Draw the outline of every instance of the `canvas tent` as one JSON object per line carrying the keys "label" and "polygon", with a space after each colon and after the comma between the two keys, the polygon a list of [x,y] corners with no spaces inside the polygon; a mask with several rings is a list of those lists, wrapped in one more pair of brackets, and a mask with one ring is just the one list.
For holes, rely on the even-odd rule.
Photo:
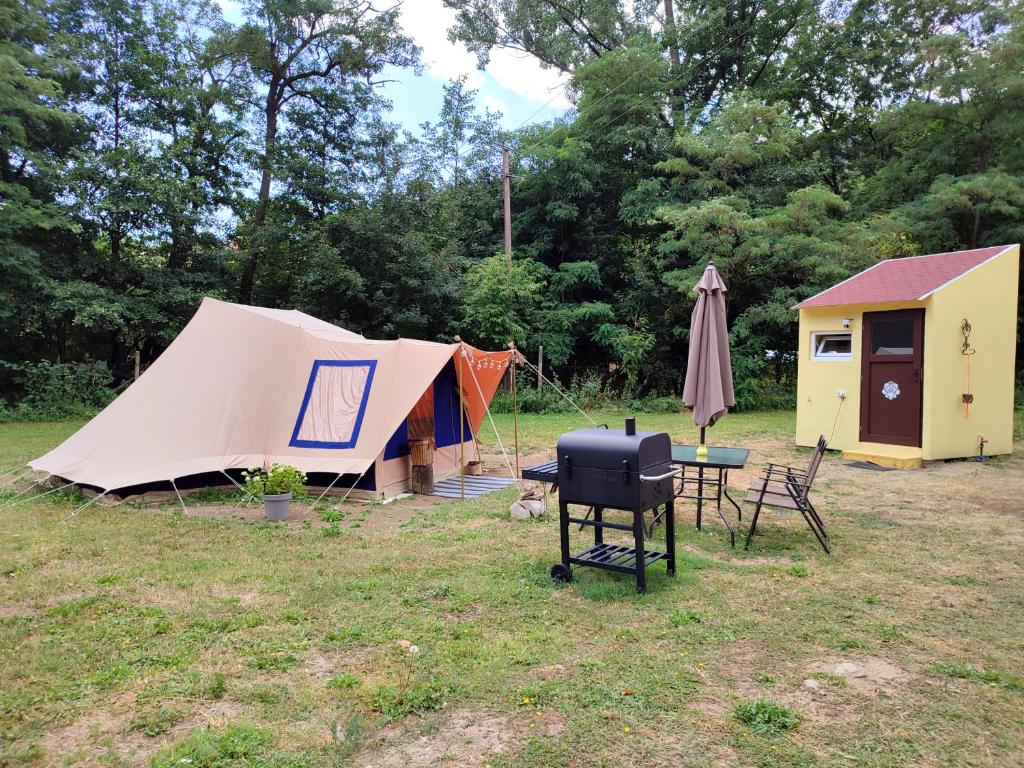
{"label": "canvas tent", "polygon": [[[312,486],[354,486],[370,496],[385,497],[408,489],[410,470],[408,442],[411,433],[436,440],[435,475],[440,478],[457,472],[460,443],[468,460],[474,453],[473,438],[513,353],[485,352],[461,343],[445,344],[406,339],[374,341],[299,312],[243,306],[206,298],[184,330],[147,371],[110,405],[60,446],[29,464],[32,468],[121,498],[173,487],[180,489],[226,484],[225,471],[237,479],[242,469],[284,462],[307,472]],[[459,424],[460,400],[464,405],[463,425]]]}

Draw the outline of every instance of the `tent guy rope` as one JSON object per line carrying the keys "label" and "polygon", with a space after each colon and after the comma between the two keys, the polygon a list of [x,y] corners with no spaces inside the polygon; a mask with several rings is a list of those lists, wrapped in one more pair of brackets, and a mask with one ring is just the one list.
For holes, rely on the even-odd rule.
{"label": "tent guy rope", "polygon": [[58,526],[63,524],[74,517],[75,517],[82,511],[98,501],[109,493],[109,490],[104,490],[103,493],[97,495],[87,502],[75,509],[66,517],[57,523]]}
{"label": "tent guy rope", "polygon": [[[496,437],[512,479],[517,488],[519,488],[519,481],[512,467],[510,459],[501,439],[491,414],[489,406],[486,399],[483,395],[482,389],[477,378],[472,366],[470,364],[468,367],[481,399],[485,406],[485,411]],[[462,352],[463,358],[468,357],[468,352],[463,348]]]}
{"label": "tent guy rope", "polygon": [[538,375],[539,379],[547,383],[564,399],[593,425],[598,426],[597,422],[593,420],[590,416],[553,382],[542,374],[529,360],[524,357],[523,361]]}
{"label": "tent guy rope", "polygon": [[73,481],[57,487],[56,487],[37,495],[28,496],[3,507],[4,509],[8,506],[15,506],[18,504],[28,502],[34,502],[44,497],[74,485]]}

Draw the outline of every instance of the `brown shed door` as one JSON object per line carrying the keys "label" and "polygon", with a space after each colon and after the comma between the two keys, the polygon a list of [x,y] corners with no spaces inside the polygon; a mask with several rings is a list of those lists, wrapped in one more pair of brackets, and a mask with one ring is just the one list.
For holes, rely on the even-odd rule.
{"label": "brown shed door", "polygon": [[860,441],[913,446],[921,446],[924,310],[913,310],[864,313],[863,320],[862,371]]}

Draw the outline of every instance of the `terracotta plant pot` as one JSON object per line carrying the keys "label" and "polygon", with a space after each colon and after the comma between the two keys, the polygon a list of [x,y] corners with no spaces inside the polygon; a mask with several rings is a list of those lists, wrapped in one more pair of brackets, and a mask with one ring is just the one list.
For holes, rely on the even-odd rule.
{"label": "terracotta plant pot", "polygon": [[273,521],[283,521],[287,519],[292,493],[268,495],[262,495],[266,519]]}

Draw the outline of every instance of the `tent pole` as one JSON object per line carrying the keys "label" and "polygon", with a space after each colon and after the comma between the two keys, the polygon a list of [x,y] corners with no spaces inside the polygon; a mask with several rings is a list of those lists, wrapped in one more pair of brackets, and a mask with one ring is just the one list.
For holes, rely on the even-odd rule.
{"label": "tent pole", "polygon": [[457,383],[459,388],[460,402],[460,433],[459,456],[460,494],[460,499],[465,500],[465,477],[464,444],[465,408],[464,395],[461,377],[461,370],[460,363],[465,359],[464,354],[464,348],[460,340],[459,353],[456,362]]}
{"label": "tent pole", "polygon": [[517,351],[514,341],[509,344],[511,351],[510,361],[511,373],[511,389],[513,409],[514,439],[514,444],[516,475],[518,477],[520,473],[520,457],[517,404],[517,388],[516,365]]}

